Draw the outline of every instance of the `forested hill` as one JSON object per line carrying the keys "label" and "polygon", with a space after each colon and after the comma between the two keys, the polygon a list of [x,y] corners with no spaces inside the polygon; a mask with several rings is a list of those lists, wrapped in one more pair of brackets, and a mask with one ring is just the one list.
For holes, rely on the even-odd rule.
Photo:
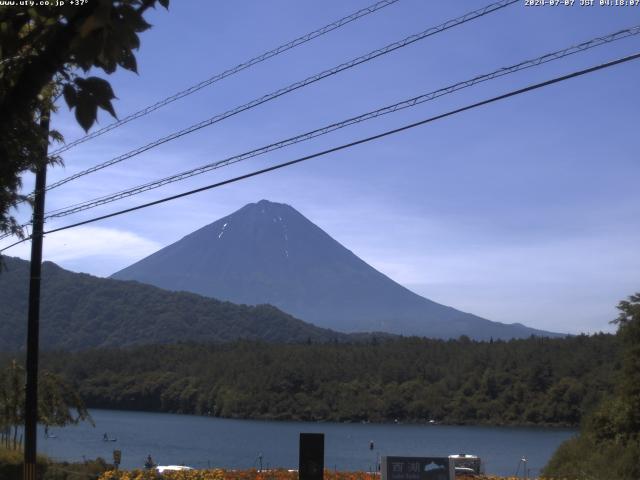
{"label": "forested hill", "polygon": [[531,339],[480,343],[467,340],[449,341],[409,338],[353,344],[290,344],[284,345],[244,342],[221,345],[178,345],[150,346],[121,350],[96,350],[74,353],[46,354],[42,360],[48,369],[61,372],[76,384],[90,407],[207,414],[226,417],[245,418],[350,421],[425,421],[429,419],[447,423],[498,424],[577,425],[583,415],[610,389],[618,367],[618,341],[615,336],[601,334],[592,337],[580,336],[562,339]]}
{"label": "forested hill", "polygon": [[[50,262],[44,262],[42,273],[41,319],[41,349],[81,349],[105,346],[123,346],[156,343],[174,343],[182,341],[219,342],[242,338],[258,340],[284,342],[347,340],[346,335],[313,326],[268,305],[252,307],[223,302],[186,292],[169,292],[152,286],[97,277],[67,271]],[[17,351],[26,345],[26,329],[29,263],[18,258],[2,257],[6,267],[0,274],[0,351]]]}

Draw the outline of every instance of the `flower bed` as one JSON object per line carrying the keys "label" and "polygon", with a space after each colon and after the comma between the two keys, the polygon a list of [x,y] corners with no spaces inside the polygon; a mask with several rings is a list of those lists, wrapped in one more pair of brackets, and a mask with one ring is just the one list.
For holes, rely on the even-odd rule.
{"label": "flower bed", "polygon": [[[254,469],[246,470],[233,470],[214,469],[210,470],[194,470],[170,471],[160,474],[153,470],[113,471],[105,472],[98,480],[298,480],[298,472],[281,469],[275,470],[264,470],[260,472]],[[362,472],[339,472],[326,470],[324,474],[324,480],[379,480],[380,476],[374,473]],[[476,480],[519,480],[514,477],[481,476],[483,477],[468,477]],[[466,479],[458,477],[459,480]]]}
{"label": "flower bed", "polygon": [[[169,480],[298,480],[298,472],[281,469],[275,470],[264,470],[260,472],[254,469],[248,470],[232,470],[215,469],[211,470],[196,470],[168,471],[160,474],[153,470],[113,471],[105,472],[98,480],[154,480],[158,479]],[[324,480],[378,480],[379,476],[374,474],[363,472],[343,472],[325,471]]]}

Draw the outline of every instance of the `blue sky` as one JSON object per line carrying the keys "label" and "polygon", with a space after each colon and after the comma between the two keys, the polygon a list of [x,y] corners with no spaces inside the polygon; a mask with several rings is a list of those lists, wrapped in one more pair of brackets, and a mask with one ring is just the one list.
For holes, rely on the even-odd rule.
{"label": "blue sky", "polygon": [[[458,115],[416,129],[260,177],[84,227],[50,235],[45,239],[45,257],[69,269],[106,276],[248,203],[264,198],[292,205],[360,257],[400,283],[433,300],[501,322],[517,322],[549,330],[572,332],[610,331],[617,301],[640,289],[640,215],[638,110],[640,65],[637,61]],[[640,24],[640,7],[580,7],[577,1],[573,7],[526,7],[523,2],[369,62],[55,190],[47,197],[47,209],[59,208],[216,160],[602,35]],[[169,13],[160,8],[148,17],[155,27],[142,35],[138,75],[122,72],[109,78],[118,97],[115,107],[121,117],[373,2],[369,0],[331,2],[242,0],[233,2],[172,2]],[[49,170],[49,183],[313,74],[487,4],[481,1],[444,1],[402,0],[387,8],[203,90],[151,115],[64,153],[65,167]],[[50,223],[52,228],[203,185],[409,123],[501,93],[640,50],[640,37],[635,37],[489,82],[407,110],[135,197]],[[69,141],[83,134],[64,105],[53,122]],[[27,258],[28,245],[5,252]],[[101,126],[111,122],[107,115],[100,116]],[[26,190],[33,184],[25,177]]]}

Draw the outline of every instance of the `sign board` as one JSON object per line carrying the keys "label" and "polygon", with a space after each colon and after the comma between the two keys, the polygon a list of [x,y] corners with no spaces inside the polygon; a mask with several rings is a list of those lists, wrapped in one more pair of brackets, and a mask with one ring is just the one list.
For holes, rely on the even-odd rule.
{"label": "sign board", "polygon": [[299,456],[299,480],[322,480],[324,472],[324,433],[300,433]]}
{"label": "sign board", "polygon": [[381,464],[381,470],[382,480],[455,480],[454,466],[448,457],[413,457],[383,456]]}

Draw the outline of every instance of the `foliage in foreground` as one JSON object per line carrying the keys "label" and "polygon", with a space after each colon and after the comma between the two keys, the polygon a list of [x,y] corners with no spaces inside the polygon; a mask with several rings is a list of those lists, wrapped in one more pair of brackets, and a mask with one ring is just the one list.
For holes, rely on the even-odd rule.
{"label": "foliage in foreground", "polygon": [[[45,456],[40,455],[37,459],[37,464],[38,480],[96,480],[100,475],[109,470],[113,469],[113,465],[109,465],[101,458],[80,463],[54,462]],[[5,480],[22,479],[23,456],[23,452],[19,450],[7,449],[0,447],[0,479]]]}
{"label": "foliage in foreground", "polygon": [[[0,6],[0,150],[2,162],[0,170],[0,233],[24,234],[10,211],[26,198],[20,193],[21,175],[42,165],[42,152],[50,139],[61,140],[60,134],[54,131],[47,135],[40,123],[51,107],[51,98],[61,94],[70,109],[75,109],[76,120],[86,132],[96,120],[98,107],[116,117],[111,101],[116,97],[109,83],[102,78],[82,75],[100,69],[111,75],[118,67],[135,72],[137,67],[134,51],[140,47],[139,34],[151,26],[144,19],[144,14],[158,3],[167,9],[169,0],[109,0],[105,1],[69,2],[31,2],[30,7],[13,5]],[[49,161],[56,163],[56,156]]]}
{"label": "foliage in foreground", "polygon": [[[40,374],[38,381],[38,413],[39,423],[46,426],[63,426],[87,420],[91,422],[91,418],[78,393],[65,381],[59,376],[44,370]],[[23,386],[25,375],[24,368],[13,359],[8,366],[0,371],[0,446],[15,449],[19,448],[20,444],[18,433],[20,426],[24,424],[25,418],[24,406],[25,402],[25,390]]]}
{"label": "foliage in foreground", "polygon": [[[167,472],[161,475],[153,471],[146,470],[122,471],[107,471],[98,480],[298,480],[298,472],[283,469],[259,471],[254,469],[248,470],[234,470],[215,469],[211,470],[194,470],[175,472]],[[345,472],[325,470],[323,480],[380,480],[380,475],[367,472]],[[518,480],[513,477],[479,476],[481,477],[473,477],[474,480]],[[468,480],[464,477],[457,477],[457,480]]]}
{"label": "foliage in foreground", "polygon": [[[98,480],[158,480],[162,479],[167,480],[298,480],[298,472],[283,469],[258,471],[254,469],[248,470],[235,470],[213,469],[211,470],[195,470],[166,472],[161,475],[154,470],[135,470],[130,472],[124,471],[117,472],[115,471],[105,472]],[[324,474],[324,480],[374,480],[380,478],[373,474],[364,472],[337,472],[326,470]]]}
{"label": "foliage in foreground", "polygon": [[603,401],[586,419],[579,435],[561,445],[552,458],[544,471],[546,475],[573,479],[600,480],[637,480],[640,476],[640,293],[632,296],[618,305],[621,314],[615,322],[619,325],[618,336],[622,344],[622,373],[611,396]]}

